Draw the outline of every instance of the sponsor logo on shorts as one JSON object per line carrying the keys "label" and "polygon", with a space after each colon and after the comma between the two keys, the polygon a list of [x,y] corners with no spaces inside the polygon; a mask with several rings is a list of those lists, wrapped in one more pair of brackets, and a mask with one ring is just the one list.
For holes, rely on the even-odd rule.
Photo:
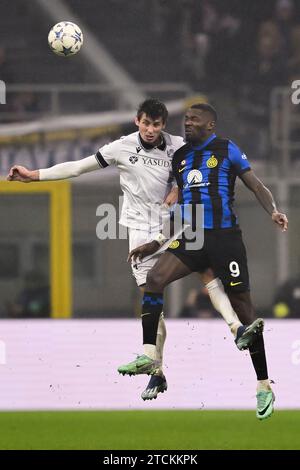
{"label": "sponsor logo on shorts", "polygon": [[241,281],[239,282],[235,282],[231,281],[230,284],[230,286],[235,286],[243,283]]}
{"label": "sponsor logo on shorts", "polygon": [[178,240],[173,240],[175,241],[172,241],[168,247],[168,248],[173,249],[174,249],[178,248],[180,244]]}

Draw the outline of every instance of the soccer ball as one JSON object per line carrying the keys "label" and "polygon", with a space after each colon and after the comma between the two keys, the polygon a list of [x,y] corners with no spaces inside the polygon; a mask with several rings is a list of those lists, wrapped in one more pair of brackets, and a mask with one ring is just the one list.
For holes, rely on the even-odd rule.
{"label": "soccer ball", "polygon": [[53,26],[49,33],[48,38],[48,42],[51,49],[55,54],[62,56],[69,56],[74,55],[78,53],[83,43],[83,35],[79,27],[75,24],[71,22],[66,21],[62,21]]}

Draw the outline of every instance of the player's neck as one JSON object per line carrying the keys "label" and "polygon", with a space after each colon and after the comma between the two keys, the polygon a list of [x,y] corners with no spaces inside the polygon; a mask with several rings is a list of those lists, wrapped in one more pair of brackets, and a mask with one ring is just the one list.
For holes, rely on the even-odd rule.
{"label": "player's neck", "polygon": [[163,146],[164,142],[164,139],[162,133],[155,142],[151,144],[143,140],[143,139],[139,133],[139,136],[142,146],[147,149],[150,149],[158,147]]}
{"label": "player's neck", "polygon": [[192,142],[190,143],[194,146],[200,146],[202,145],[208,140],[215,134],[215,132],[211,132],[204,135],[198,137]]}

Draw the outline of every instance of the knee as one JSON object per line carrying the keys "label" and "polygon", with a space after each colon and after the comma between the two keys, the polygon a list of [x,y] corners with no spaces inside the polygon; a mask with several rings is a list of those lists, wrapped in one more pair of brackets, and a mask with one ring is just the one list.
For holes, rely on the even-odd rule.
{"label": "knee", "polygon": [[164,277],[161,273],[157,272],[154,271],[156,270],[150,270],[147,275],[146,286],[147,290],[151,291],[152,292],[159,292],[163,290],[165,286]]}

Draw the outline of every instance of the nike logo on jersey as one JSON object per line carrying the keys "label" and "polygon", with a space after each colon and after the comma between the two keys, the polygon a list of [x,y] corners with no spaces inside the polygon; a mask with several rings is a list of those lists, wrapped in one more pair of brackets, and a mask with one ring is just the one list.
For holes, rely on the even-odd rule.
{"label": "nike logo on jersey", "polygon": [[186,169],[186,167],[182,168],[177,171],[180,173]]}
{"label": "nike logo on jersey", "polygon": [[243,283],[241,282],[235,282],[231,281],[230,284],[230,286],[235,286]]}

